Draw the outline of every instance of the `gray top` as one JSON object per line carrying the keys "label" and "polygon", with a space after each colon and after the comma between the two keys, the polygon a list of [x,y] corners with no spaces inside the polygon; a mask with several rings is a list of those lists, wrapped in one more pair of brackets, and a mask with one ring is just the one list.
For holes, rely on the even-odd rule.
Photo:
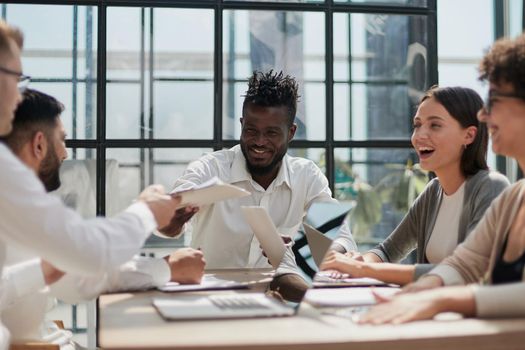
{"label": "gray top", "polygon": [[[414,279],[418,279],[422,275],[430,271],[435,266],[427,261],[425,254],[426,247],[434,227],[443,194],[443,190],[437,177],[428,183],[425,189],[416,199],[403,219],[393,232],[380,244],[370,251],[376,254],[385,262],[399,262],[412,251],[417,248],[417,261]],[[458,230],[458,244],[462,242],[478,223],[494,198],[498,196],[509,184],[508,178],[497,172],[482,170],[465,181],[465,191],[463,205]]]}

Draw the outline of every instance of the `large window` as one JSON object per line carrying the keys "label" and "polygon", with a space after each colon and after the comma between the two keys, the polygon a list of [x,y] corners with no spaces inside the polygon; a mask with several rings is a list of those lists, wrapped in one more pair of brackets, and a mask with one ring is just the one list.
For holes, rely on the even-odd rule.
{"label": "large window", "polygon": [[[159,181],[169,189],[188,163],[202,154],[236,144],[239,137],[242,99],[248,78],[253,70],[281,70],[295,77],[301,86],[297,118],[298,131],[289,152],[314,160],[325,171],[336,198],[347,201],[358,201],[360,188],[379,185],[382,180],[414,163],[414,154],[410,151],[411,117],[422,92],[437,81],[436,2],[432,0],[361,1],[222,1],[218,0],[182,1],[162,1],[162,7],[154,7],[155,2],[123,1],[92,1],[78,7],[74,1],[61,1],[62,5],[2,4],[2,15],[9,22],[22,28],[27,38],[23,58],[24,71],[34,77],[32,86],[56,96],[67,106],[64,116],[72,162],[68,167],[71,180],[81,178],[90,200],[84,200],[76,193],[77,203],[93,203],[85,215],[113,214],[126,207],[145,185]],[[394,206],[386,200],[381,209],[382,223],[370,228],[371,236],[382,237],[391,232],[406,208],[401,208],[392,216]],[[150,244],[163,244],[151,239]]]}

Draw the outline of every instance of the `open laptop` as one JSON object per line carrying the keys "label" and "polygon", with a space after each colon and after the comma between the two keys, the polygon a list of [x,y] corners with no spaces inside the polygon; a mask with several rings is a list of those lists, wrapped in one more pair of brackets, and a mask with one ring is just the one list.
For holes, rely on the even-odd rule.
{"label": "open laptop", "polygon": [[153,299],[153,304],[163,318],[167,320],[181,321],[186,320],[224,319],[241,318],[254,318],[284,316],[291,316],[295,314],[299,304],[293,307],[263,293],[233,293],[231,294],[199,295],[189,295],[171,294],[170,297],[159,297]]}
{"label": "open laptop", "polygon": [[162,317],[167,320],[177,321],[194,320],[226,319],[276,317],[292,316],[296,314],[301,303],[289,303],[285,302],[280,298],[274,297],[275,292],[264,293],[260,292],[245,292],[231,291],[213,294],[203,294],[169,293],[164,296],[154,297],[152,303]]}
{"label": "open laptop", "polygon": [[[247,318],[254,318],[284,316],[291,316],[297,313],[300,303],[288,304],[276,298],[263,293],[224,293],[212,295],[195,295],[171,294],[165,297],[157,297],[153,299],[152,303],[164,319],[177,321],[188,320]],[[286,248],[276,228],[266,210],[261,207],[242,207],[244,215],[270,261],[273,267],[277,268],[282,261]]]}
{"label": "open laptop", "polygon": [[329,249],[333,241],[322,233],[307,223],[303,223],[304,232],[309,246],[312,257],[314,261],[318,267],[320,266],[326,253]]}
{"label": "open laptop", "polygon": [[[338,229],[343,222],[346,215],[351,208],[351,204],[345,204],[329,202],[327,203],[313,203],[308,211],[305,222],[303,224],[304,231],[310,250],[313,260],[319,268],[326,254],[329,250],[333,242],[332,238],[328,237],[327,234],[332,236],[335,240]],[[318,271],[313,278],[313,288],[321,288],[371,286],[386,286],[384,282],[371,278],[354,278],[345,274],[341,274],[336,277],[329,271]],[[310,224],[315,224],[321,227],[325,227],[330,226],[332,230],[325,234],[315,228]],[[332,225],[327,225],[327,223],[332,223]]]}

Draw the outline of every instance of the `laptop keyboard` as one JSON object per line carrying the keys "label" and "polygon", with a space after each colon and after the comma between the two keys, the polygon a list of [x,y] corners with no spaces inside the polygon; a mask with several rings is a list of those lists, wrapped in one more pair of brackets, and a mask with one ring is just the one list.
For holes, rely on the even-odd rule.
{"label": "laptop keyboard", "polygon": [[244,310],[265,309],[270,308],[259,301],[249,296],[231,295],[226,296],[210,296],[209,298],[212,303],[219,308],[223,310]]}
{"label": "laptop keyboard", "polygon": [[350,276],[347,274],[335,274],[324,272],[319,272],[315,275],[314,280],[314,282],[327,282],[331,283],[344,281],[344,280],[349,278]]}

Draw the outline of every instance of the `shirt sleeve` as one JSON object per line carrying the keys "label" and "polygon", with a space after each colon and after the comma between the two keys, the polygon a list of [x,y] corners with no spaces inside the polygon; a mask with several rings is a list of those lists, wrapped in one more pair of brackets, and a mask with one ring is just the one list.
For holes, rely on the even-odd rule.
{"label": "shirt sleeve", "polygon": [[[309,171],[308,173],[314,181],[311,182],[308,191],[306,210],[315,202],[329,202],[338,203],[338,201],[332,197],[332,193],[330,189],[328,181],[324,175],[318,167],[312,164],[314,168],[311,172]],[[345,218],[339,230],[336,239],[334,240],[334,244],[338,244],[343,247],[345,251],[357,251],[357,245],[351,233],[351,230],[347,219]]]}
{"label": "shirt sleeve", "polygon": [[351,231],[349,223],[347,219],[348,218],[345,218],[337,234],[337,236],[335,240],[334,239],[334,243],[341,245],[345,250],[347,252],[353,251],[357,251],[357,245],[351,233]]}
{"label": "shirt sleeve", "polygon": [[34,173],[17,159],[2,145],[0,149],[0,161],[5,170],[0,173],[0,181],[4,189],[0,192],[0,210],[2,217],[0,224],[0,236],[6,240],[16,242],[49,261],[59,269],[69,272],[81,274],[97,274],[128,261],[142,246],[152,227],[156,225],[149,209],[144,203],[136,202],[130,212],[122,213],[112,218],[97,218],[86,220],[74,211],[64,206],[60,199],[45,192],[43,186]]}
{"label": "shirt sleeve", "polygon": [[476,305],[476,315],[479,317],[491,318],[492,317],[525,317],[525,303],[523,303],[523,295],[525,295],[525,282],[517,282],[519,283],[514,283],[498,285],[474,285],[472,286],[474,293]]}
{"label": "shirt sleeve", "polygon": [[170,281],[171,277],[171,272],[168,263],[163,259],[140,257],[136,256],[130,261],[107,273],[96,276],[83,277],[85,276],[66,275],[56,283],[51,286],[50,290],[52,295],[68,303],[76,303],[87,300],[93,299],[104,293],[130,291],[140,291],[159,287]]}
{"label": "shirt sleeve", "polygon": [[417,233],[416,224],[414,216],[415,215],[413,207],[411,207],[408,212],[399,224],[389,236],[381,243],[369,251],[370,252],[375,254],[384,262],[397,262],[401,260],[417,246]]}
{"label": "shirt sleeve", "polygon": [[[171,191],[173,193],[190,190],[191,189],[214,177],[211,171],[209,163],[199,159],[189,164],[181,177],[176,180]],[[157,230],[153,231],[153,234],[164,239],[177,239],[191,227],[191,220],[184,224],[179,234],[172,236],[168,236]]]}
{"label": "shirt sleeve", "polygon": [[476,192],[469,199],[472,205],[470,216],[466,231],[467,236],[471,233],[478,224],[489,207],[495,198],[497,198],[509,185],[508,179],[504,176],[498,173],[491,173],[478,187]]}
{"label": "shirt sleeve", "polygon": [[20,263],[7,266],[2,270],[2,279],[1,283],[2,287],[2,299],[0,304],[3,308],[7,308],[16,303],[19,299],[37,292],[46,287],[43,273],[41,267],[41,261],[37,258]]}

